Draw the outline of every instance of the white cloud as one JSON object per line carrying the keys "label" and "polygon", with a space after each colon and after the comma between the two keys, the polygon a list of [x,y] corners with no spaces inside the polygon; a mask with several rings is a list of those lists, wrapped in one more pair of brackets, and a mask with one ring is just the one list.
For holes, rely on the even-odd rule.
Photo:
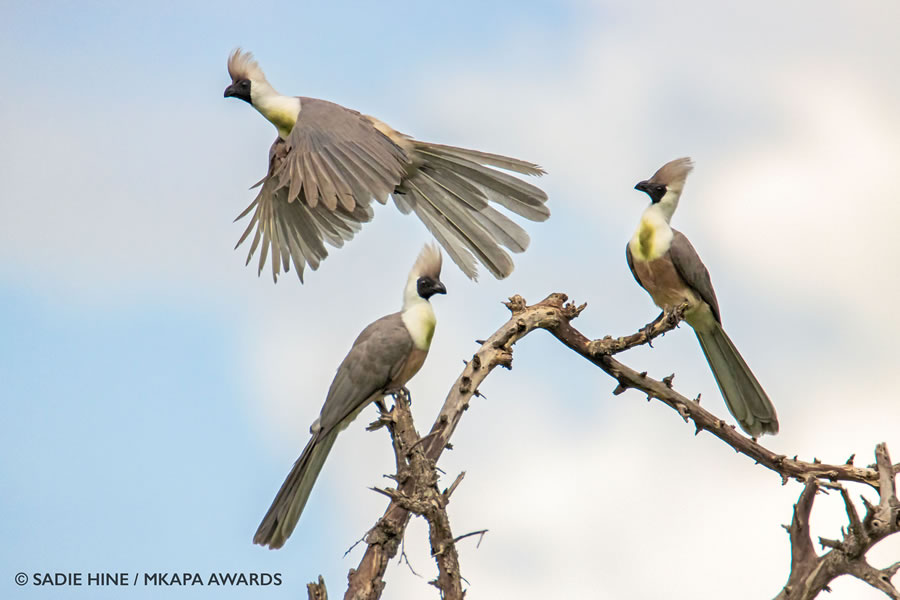
{"label": "white cloud", "polygon": [[[424,431],[475,343],[507,319],[499,300],[521,291],[532,302],[557,289],[591,305],[578,324],[587,334],[630,333],[656,313],[624,268],[623,248],[644,201],[630,186],[670,158],[691,153],[698,163],[676,221],[696,241],[712,272],[730,331],[775,399],[785,426],[771,447],[837,462],[856,451],[859,463],[869,462],[873,444],[886,439],[900,456],[895,389],[898,326],[889,301],[898,293],[896,226],[900,212],[892,178],[900,159],[898,85],[891,77],[900,49],[890,2],[868,12],[810,3],[751,5],[649,3],[622,8],[589,3],[571,39],[547,52],[523,36],[501,49],[495,62],[435,64],[433,79],[411,80],[400,129],[428,138],[517,155],[544,163],[554,217],[544,225],[528,225],[535,242],[509,281],[469,284],[448,264],[448,297],[439,299],[434,353],[413,384],[414,410]],[[421,225],[385,206],[355,241],[330,257],[302,288],[289,277],[277,286],[238,265],[244,255],[229,250],[242,229],[229,221],[253,196],[241,190],[259,176],[272,132],[236,109],[153,110],[151,104],[111,110],[81,106],[79,122],[24,122],[3,114],[7,189],[0,242],[5,271],[37,285],[103,299],[151,287],[226,308],[244,333],[248,396],[262,441],[287,463],[300,451],[338,363],[363,325],[397,308],[409,263],[427,237]],[[671,411],[629,395],[611,398],[612,381],[537,332],[520,345],[513,372],[492,375],[455,436],[456,449],[441,462],[448,475],[469,472],[450,507],[455,531],[491,529],[479,550],[470,539],[461,544],[463,573],[472,584],[469,598],[618,597],[707,597],[728,588],[736,599],[774,595],[787,577],[788,545],[783,530],[800,487],[780,487],[777,478],[703,434],[696,439]],[[372,524],[384,502],[360,493],[392,465],[384,433],[363,433],[369,410],[340,439],[314,495],[337,499],[327,516],[348,540]],[[623,360],[658,376],[677,371],[676,387],[723,415],[722,403],[690,332],[683,328],[659,341],[655,350],[631,352]],[[406,537],[411,558],[426,578],[433,571],[421,525]],[[397,565],[389,574],[389,587],[411,597],[432,591]],[[844,518],[832,500],[817,507],[816,518],[823,530],[834,531]],[[838,581],[843,597],[879,598],[868,589]],[[206,144],[173,143],[166,135],[185,130]],[[900,548],[895,542],[878,552],[896,557]]]}
{"label": "white cloud", "polygon": [[[833,58],[814,38],[861,16],[832,13],[812,28],[800,13],[787,14],[769,39],[762,35],[763,10],[742,30],[736,17],[718,16],[734,26],[711,33],[679,6],[677,45],[668,56],[646,41],[676,28],[662,18],[650,22],[640,36],[633,27],[611,30],[596,20],[586,24],[563,65],[460,65],[442,71],[423,104],[441,116],[437,135],[451,133],[485,149],[503,139],[503,151],[541,160],[550,170],[551,203],[557,219],[582,215],[596,239],[551,234],[529,277],[560,279],[592,303],[579,325],[588,331],[626,333],[654,313],[617,287],[634,285],[620,272],[621,249],[642,204],[629,187],[669,158],[690,152],[699,161],[677,221],[704,249],[732,332],[781,409],[782,434],[765,442],[776,450],[839,462],[856,452],[858,464],[867,464],[878,441],[900,448],[896,426],[900,413],[890,396],[898,353],[891,340],[898,332],[887,302],[898,285],[893,231],[899,215],[888,180],[900,158],[900,129],[894,105],[895,83],[870,76],[898,55],[896,40],[888,53],[849,50],[829,68],[809,69]],[[490,528],[481,548],[462,542],[462,569],[471,584],[470,597],[659,597],[661,586],[670,598],[710,597],[727,588],[734,599],[775,595],[788,576],[789,546],[783,529],[800,490],[702,434],[698,439],[667,410],[630,397],[609,399],[610,380],[572,365],[576,357],[560,358],[548,344],[529,338],[517,352],[517,362],[530,352],[545,353],[568,369],[566,381],[536,360],[489,384],[496,389],[471,409],[455,438],[456,450],[441,461],[448,480],[464,469],[469,471],[450,508],[456,532]],[[663,374],[676,369],[678,388],[690,395],[703,390],[704,403],[720,415],[725,410],[689,331],[679,331],[658,342],[656,350],[631,353],[622,360]],[[820,498],[814,515],[816,534],[835,535],[846,518],[838,501]],[[420,531],[407,537],[415,565],[428,580],[434,572]],[[389,584],[407,595],[422,593],[425,583],[396,567]],[[834,597],[875,598],[879,595],[859,582],[836,581]],[[893,540],[872,554],[883,565],[900,551],[900,541]],[[589,396],[598,406],[573,424],[569,413]],[[844,341],[852,338],[866,344],[865,353],[849,358]],[[335,475],[346,480],[372,477],[353,468]],[[533,49],[513,46],[503,56],[534,56]],[[757,301],[758,289],[771,290],[772,300]],[[806,331],[803,313],[823,331]],[[485,335],[503,320],[502,315],[479,335]],[[703,43],[724,42],[722,52]]]}

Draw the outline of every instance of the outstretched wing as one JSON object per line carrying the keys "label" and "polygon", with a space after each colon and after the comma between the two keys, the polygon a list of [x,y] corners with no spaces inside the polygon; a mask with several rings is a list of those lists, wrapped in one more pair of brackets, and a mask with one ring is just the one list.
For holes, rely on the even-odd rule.
{"label": "outstretched wing", "polygon": [[297,121],[287,140],[277,139],[270,150],[269,169],[258,195],[238,219],[254,211],[251,220],[237,245],[246,240],[255,227],[255,232],[247,259],[248,264],[260,246],[259,273],[263,269],[270,249],[272,256],[272,274],[276,281],[281,270],[288,271],[292,262],[302,282],[305,265],[315,270],[328,253],[324,241],[337,248],[352,238],[362,224],[372,219],[371,199],[385,203],[404,175],[409,161],[404,150],[375,128],[371,121],[359,113],[330,102],[309,98],[301,98],[301,107]]}
{"label": "outstretched wing", "polygon": [[259,195],[241,216],[256,210],[238,245],[257,229],[248,256],[248,264],[261,242],[260,273],[271,249],[273,278],[293,262],[301,282],[305,264],[314,270],[327,255],[325,241],[338,248],[352,237],[362,224],[372,219],[371,199],[385,204],[389,195],[404,215],[413,211],[467,276],[475,280],[479,261],[497,278],[507,277],[515,266],[504,248],[516,253],[526,250],[530,238],[523,228],[490,205],[494,204],[534,222],[548,219],[547,195],[540,189],[498,169],[539,176],[544,171],[533,163],[495,154],[413,140],[373,118],[323,100],[302,98],[298,119],[287,140],[276,140],[270,153],[270,165]]}

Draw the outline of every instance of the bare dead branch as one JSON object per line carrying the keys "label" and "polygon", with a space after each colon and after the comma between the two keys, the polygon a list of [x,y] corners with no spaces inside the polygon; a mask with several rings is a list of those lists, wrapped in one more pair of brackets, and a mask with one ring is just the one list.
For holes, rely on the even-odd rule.
{"label": "bare dead branch", "polygon": [[615,338],[609,336],[590,342],[588,349],[592,355],[615,354],[640,345],[647,344],[652,346],[652,340],[677,327],[683,318],[684,312],[689,306],[685,303],[670,310],[666,310],[655,320],[636,333],[626,336]]}
{"label": "bare dead branch", "polygon": [[[619,393],[629,388],[639,390],[651,398],[657,399],[674,409],[686,420],[690,419],[694,422],[697,434],[705,429],[737,451],[781,475],[784,482],[792,478],[802,482],[809,476],[835,481],[843,480],[861,482],[878,488],[878,475],[874,469],[856,467],[851,464],[836,465],[802,461],[772,452],[700,406],[699,402],[687,398],[677,392],[663,381],[659,381],[632,369],[613,358],[611,354],[597,353],[603,347],[593,342],[572,326],[567,318],[556,318],[546,329],[565,345],[597,366],[617,381],[617,386],[613,393]],[[566,295],[555,294],[542,302],[541,306],[554,305],[562,317]],[[664,320],[653,327],[663,329],[669,326],[669,322]]]}
{"label": "bare dead branch", "polygon": [[[390,431],[398,469],[395,478],[398,488],[372,489],[392,499],[388,510],[366,537],[367,549],[359,568],[351,571],[348,577],[349,585],[344,598],[378,598],[384,587],[383,575],[388,561],[397,554],[398,542],[402,545],[403,536],[410,514],[420,515],[428,521],[432,553],[438,565],[438,579],[433,582],[441,591],[442,599],[461,600],[464,596],[457,554],[446,508],[449,497],[439,492],[437,487],[438,477],[435,462],[426,457],[423,447],[431,435],[421,437],[416,433],[406,393],[397,393],[392,410],[379,420]],[[458,485],[460,475],[454,485]]]}
{"label": "bare dead branch", "polygon": [[[879,541],[900,530],[900,503],[897,499],[893,467],[885,443],[876,446],[876,463],[878,471],[880,502],[875,506],[865,500],[866,514],[862,520],[844,485],[816,481],[810,478],[794,510],[794,519],[789,530],[792,553],[791,569],[788,581],[775,600],[812,600],[836,578],[843,575],[854,576],[886,594],[889,598],[900,600],[900,593],[890,581],[900,568],[900,562],[883,569],[874,568],[866,561],[866,553]],[[808,528],[808,517],[812,506],[815,489],[820,486],[839,490],[845,506],[849,524],[840,540],[820,539],[822,547],[831,549],[820,557],[816,554],[812,545]]]}
{"label": "bare dead branch", "polygon": [[323,577],[319,574],[318,581],[307,584],[308,596],[308,600],[328,600],[327,591]]}
{"label": "bare dead branch", "polygon": [[[792,549],[791,574],[811,567],[817,557],[812,540],[809,524],[809,520],[815,496],[819,486],[818,481],[812,477],[808,479],[798,502],[794,505],[792,522],[788,529]],[[796,584],[790,580],[784,589],[793,589]]]}
{"label": "bare dead branch", "polygon": [[[443,494],[437,493],[437,462],[445,448],[451,448],[450,438],[482,381],[498,366],[512,369],[512,346],[531,331],[542,328],[617,380],[615,394],[633,388],[673,408],[686,421],[693,421],[696,433],[706,430],[738,452],[782,476],[782,484],[793,478],[806,483],[789,526],[792,548],[791,578],[778,598],[812,598],[838,574],[852,574],[851,569],[886,589],[900,565],[879,570],[862,566],[867,548],[898,528],[894,474],[900,470],[900,465],[892,465],[884,447],[875,454],[877,468],[854,467],[852,459],[841,465],[802,461],[772,452],[700,406],[698,397],[693,401],[673,390],[673,374],[660,381],[630,368],[613,358],[614,354],[654,339],[677,326],[683,315],[683,306],[666,313],[634,335],[590,341],[570,324],[587,306],[568,303],[566,294],[552,294],[539,303],[529,307],[521,296],[513,296],[506,304],[513,316],[485,342],[467,363],[451,389],[428,435],[420,437],[415,431],[406,403],[396,401],[388,419],[381,417],[379,425],[390,429],[397,460],[397,489],[378,490],[392,498],[386,512],[366,536],[367,548],[357,568],[350,571],[345,599],[379,599],[385,584],[383,578],[388,561],[396,554],[411,513],[422,515],[428,522],[432,552],[438,564],[439,578],[433,583],[441,589],[444,598],[463,598],[456,546],[444,508],[458,480]],[[882,499],[876,507],[863,499],[867,514],[861,521],[844,487],[838,486],[847,508],[850,525],[843,540],[834,541],[834,548],[819,558],[814,550],[808,520],[816,492],[827,483],[841,481],[864,483],[879,491]],[[843,563],[829,557],[839,555],[846,557]]]}

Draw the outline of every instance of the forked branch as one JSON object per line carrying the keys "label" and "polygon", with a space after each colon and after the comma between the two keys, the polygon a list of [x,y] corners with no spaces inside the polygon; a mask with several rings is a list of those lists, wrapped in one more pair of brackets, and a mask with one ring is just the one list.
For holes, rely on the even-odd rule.
{"label": "forked branch", "polygon": [[[412,512],[428,519],[433,553],[438,564],[439,576],[435,583],[445,598],[462,598],[458,560],[445,508],[451,492],[437,493],[437,463],[473,396],[479,396],[478,387],[497,366],[512,368],[512,346],[534,329],[545,329],[571,349],[604,371],[616,381],[615,395],[632,387],[676,410],[686,422],[693,421],[696,433],[706,430],[732,448],[780,475],[784,484],[792,478],[805,483],[789,529],[793,551],[791,578],[779,598],[813,598],[796,595],[800,580],[804,589],[824,589],[831,577],[820,584],[804,575],[808,566],[819,564],[838,550],[850,557],[843,565],[841,574],[855,575],[883,591],[896,594],[890,581],[900,563],[878,571],[865,562],[865,552],[880,539],[895,532],[898,526],[894,476],[899,466],[891,464],[885,447],[879,445],[877,469],[856,467],[850,459],[844,464],[825,464],[815,460],[808,462],[772,452],[678,392],[672,386],[673,375],[658,381],[619,362],[613,355],[635,346],[646,343],[679,325],[684,307],[668,312],[635,334],[617,338],[608,336],[592,341],[570,324],[587,306],[567,303],[567,295],[556,293],[529,307],[521,296],[513,296],[506,304],[513,316],[480,346],[453,385],[428,435],[418,436],[403,397],[396,400],[394,409],[381,418],[391,433],[397,460],[396,488],[379,491],[392,499],[384,514],[365,537],[367,548],[357,568],[350,570],[345,600],[375,600],[381,596],[387,564],[396,555]],[[846,501],[850,526],[844,540],[822,557],[817,556],[809,534],[809,517],[816,491],[830,483],[844,481],[864,483],[879,491],[881,502],[876,506],[867,505],[866,517],[860,520],[842,486],[836,486]]]}

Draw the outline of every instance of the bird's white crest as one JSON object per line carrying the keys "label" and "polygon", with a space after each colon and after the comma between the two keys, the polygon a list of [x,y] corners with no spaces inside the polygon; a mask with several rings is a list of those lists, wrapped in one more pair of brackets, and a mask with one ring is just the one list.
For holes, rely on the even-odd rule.
{"label": "bird's white crest", "polygon": [[227,63],[228,72],[233,82],[248,79],[252,81],[266,81],[265,75],[254,58],[251,52],[245,52],[240,48],[235,48],[229,56]]}
{"label": "bird's white crest", "polygon": [[659,168],[649,181],[652,183],[659,183],[665,185],[671,190],[676,190],[680,191],[683,187],[687,176],[693,169],[693,161],[688,157],[684,157],[668,162]]}
{"label": "bird's white crest", "polygon": [[442,265],[442,255],[437,245],[433,243],[424,246],[410,272],[409,279],[414,281],[425,275],[434,279],[439,279]]}

